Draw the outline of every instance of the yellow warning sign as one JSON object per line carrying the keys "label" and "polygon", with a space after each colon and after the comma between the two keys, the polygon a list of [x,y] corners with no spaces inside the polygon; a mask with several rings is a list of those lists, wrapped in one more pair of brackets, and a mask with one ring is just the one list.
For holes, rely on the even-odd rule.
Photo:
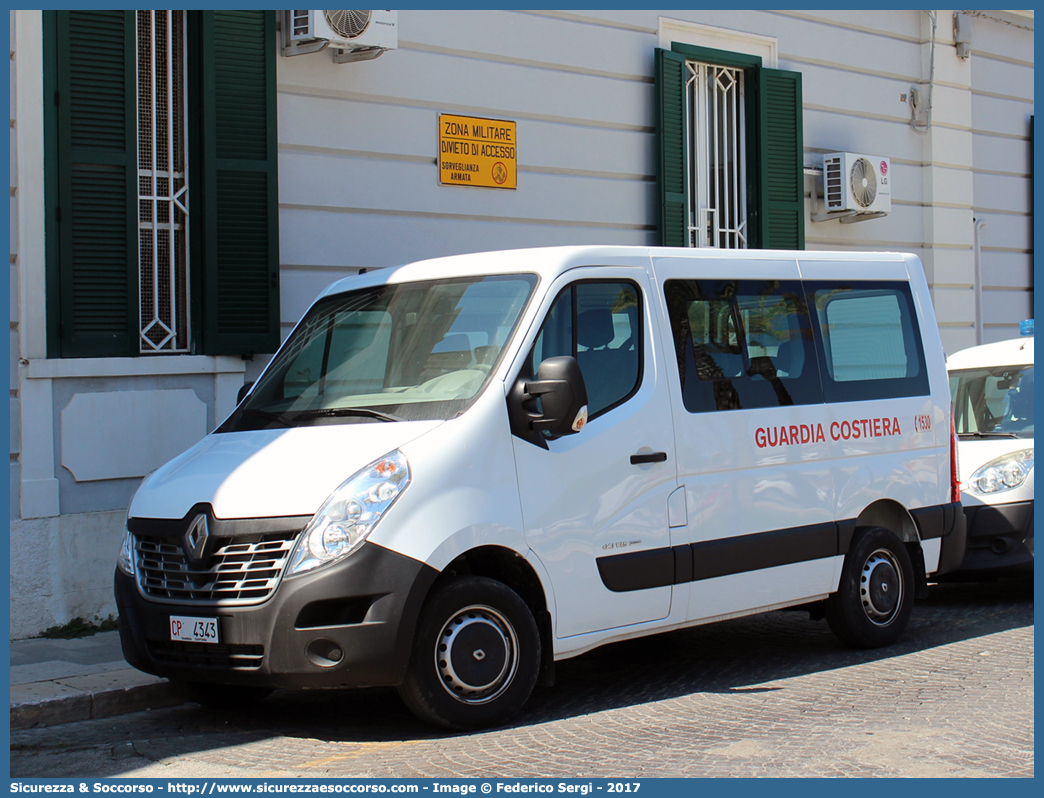
{"label": "yellow warning sign", "polygon": [[439,184],[512,189],[517,189],[516,122],[509,121],[439,114]]}

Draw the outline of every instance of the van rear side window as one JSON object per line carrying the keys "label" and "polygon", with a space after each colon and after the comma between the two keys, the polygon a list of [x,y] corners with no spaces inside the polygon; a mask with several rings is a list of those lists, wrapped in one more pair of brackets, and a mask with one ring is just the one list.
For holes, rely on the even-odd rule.
{"label": "van rear side window", "polygon": [[692,413],[819,403],[823,401],[812,338],[811,323],[799,281],[668,280],[664,289],[674,338],[685,408]]}
{"label": "van rear side window", "polygon": [[929,388],[922,346],[908,286],[903,284],[869,283],[836,285],[817,283],[807,285],[810,301],[814,308],[825,398],[829,402],[858,401],[929,394]]}

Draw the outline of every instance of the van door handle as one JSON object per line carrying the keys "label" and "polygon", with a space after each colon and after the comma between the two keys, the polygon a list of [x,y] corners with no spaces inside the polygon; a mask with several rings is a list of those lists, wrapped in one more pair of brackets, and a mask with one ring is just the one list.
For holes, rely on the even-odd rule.
{"label": "van door handle", "polygon": [[666,452],[653,452],[651,453],[635,454],[630,456],[630,463],[634,465],[663,462],[667,460],[667,456]]}

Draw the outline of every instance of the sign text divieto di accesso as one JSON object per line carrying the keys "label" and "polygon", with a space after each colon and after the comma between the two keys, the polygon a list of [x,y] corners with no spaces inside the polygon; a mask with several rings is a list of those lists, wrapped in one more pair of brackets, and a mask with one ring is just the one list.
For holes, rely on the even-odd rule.
{"label": "sign text divieto di accesso", "polygon": [[439,183],[446,185],[513,189],[517,188],[517,174],[516,123],[511,121],[441,114],[439,118]]}

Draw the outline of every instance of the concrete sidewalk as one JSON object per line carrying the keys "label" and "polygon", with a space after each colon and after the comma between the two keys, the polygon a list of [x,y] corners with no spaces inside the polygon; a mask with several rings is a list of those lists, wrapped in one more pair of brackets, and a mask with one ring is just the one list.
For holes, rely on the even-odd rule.
{"label": "concrete sidewalk", "polygon": [[65,723],[147,709],[178,705],[190,700],[167,680],[152,676],[132,668],[123,659],[118,632],[107,632],[88,637],[68,640],[38,639],[12,641],[10,645],[11,712],[10,725],[11,730]]}

